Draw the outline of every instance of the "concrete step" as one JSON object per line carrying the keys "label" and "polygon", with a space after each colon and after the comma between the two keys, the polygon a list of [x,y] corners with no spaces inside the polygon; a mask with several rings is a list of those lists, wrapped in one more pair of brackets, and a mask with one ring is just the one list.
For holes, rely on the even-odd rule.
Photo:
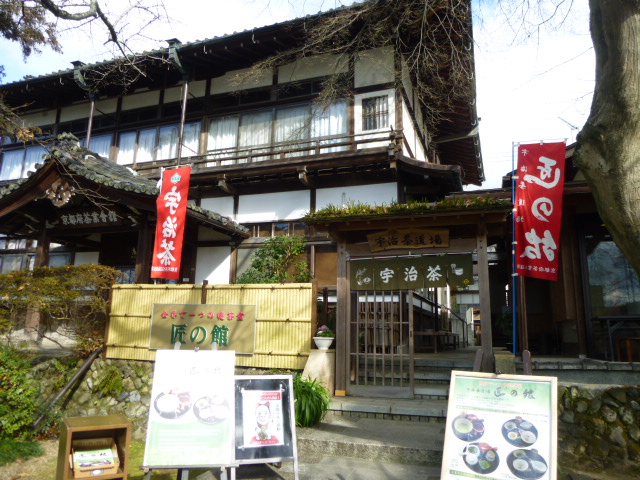
{"label": "concrete step", "polygon": [[420,398],[437,399],[446,401],[448,400],[449,388],[449,384],[437,385],[439,384],[416,384],[414,387],[414,394]]}
{"label": "concrete step", "polygon": [[365,460],[373,460],[381,462],[419,465],[437,467],[441,466],[445,424],[438,422],[421,421],[405,422],[390,419],[376,418],[364,418],[360,416],[340,415],[329,413],[321,423],[311,428],[297,428],[298,454],[300,458],[340,457]]}
{"label": "concrete step", "polygon": [[415,399],[360,397],[333,397],[329,411],[335,416],[345,416],[382,419],[407,420],[423,423],[427,422],[436,423],[443,423],[446,419],[448,403],[443,399]]}

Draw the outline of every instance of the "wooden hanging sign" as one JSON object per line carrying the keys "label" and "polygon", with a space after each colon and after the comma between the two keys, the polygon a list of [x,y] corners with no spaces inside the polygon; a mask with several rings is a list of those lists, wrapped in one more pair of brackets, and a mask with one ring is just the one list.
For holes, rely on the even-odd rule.
{"label": "wooden hanging sign", "polygon": [[412,228],[410,229],[391,229],[367,235],[370,250],[373,252],[396,249],[415,249],[424,248],[449,247],[449,229],[434,229]]}

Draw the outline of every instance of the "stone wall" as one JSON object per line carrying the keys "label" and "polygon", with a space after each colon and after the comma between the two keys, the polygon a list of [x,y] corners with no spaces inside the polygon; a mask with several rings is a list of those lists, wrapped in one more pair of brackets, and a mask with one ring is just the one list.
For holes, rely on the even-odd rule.
{"label": "stone wall", "polygon": [[[153,380],[153,363],[146,361],[114,360],[99,357],[92,364],[90,368],[73,388],[54,406],[52,411],[62,417],[116,414],[123,414],[131,423],[133,439],[142,440],[146,439],[146,432]],[[31,372],[39,384],[41,392],[41,400],[44,405],[58,394],[72,377],[81,367],[82,363],[70,358],[57,358],[38,364]],[[266,372],[263,370],[241,368],[234,373],[256,375]]]}
{"label": "stone wall", "polygon": [[[614,386],[564,383],[558,386],[558,456],[559,466],[581,471],[607,471],[637,475],[640,470],[640,386]],[[145,439],[153,376],[153,366],[151,362],[138,361],[106,360],[98,358],[81,380],[58,404],[61,416],[87,416],[120,413],[125,415],[132,424],[133,439]],[[41,387],[43,401],[56,395],[80,366],[73,360],[56,359],[43,363],[32,370]],[[235,373],[259,374],[261,372],[241,370]],[[117,388],[119,384],[117,378],[121,378],[122,392]]]}
{"label": "stone wall", "polygon": [[614,386],[583,384],[575,385],[563,384],[558,387],[558,450],[559,464],[564,467],[589,472],[615,472],[621,474],[628,474],[633,478],[637,478],[640,468],[640,386]]}
{"label": "stone wall", "polygon": [[[153,363],[140,361],[108,360],[97,358],[81,380],[54,406],[62,417],[119,414],[125,415],[132,425],[132,435],[134,439],[145,439],[153,376]],[[43,403],[51,399],[60,392],[67,382],[81,365],[68,364],[66,372],[59,366],[74,361],[66,359],[55,359],[40,364],[33,369],[33,375],[39,383]]]}

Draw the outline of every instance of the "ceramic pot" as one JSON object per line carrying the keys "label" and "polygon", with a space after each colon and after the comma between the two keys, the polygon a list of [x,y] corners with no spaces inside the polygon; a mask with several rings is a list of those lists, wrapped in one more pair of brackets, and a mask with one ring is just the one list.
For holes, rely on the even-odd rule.
{"label": "ceramic pot", "polygon": [[332,337],[313,337],[314,342],[316,346],[319,350],[328,350],[331,345],[333,342],[334,338]]}

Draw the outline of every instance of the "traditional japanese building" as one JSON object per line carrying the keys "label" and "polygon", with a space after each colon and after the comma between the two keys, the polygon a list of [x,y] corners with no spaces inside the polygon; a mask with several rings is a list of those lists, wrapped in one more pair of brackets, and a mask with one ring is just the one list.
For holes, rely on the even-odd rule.
{"label": "traditional japanese building", "polygon": [[[145,74],[130,78],[125,88],[117,81],[101,82],[127,63],[119,59],[91,65],[75,62],[72,68],[0,86],[5,103],[19,109],[26,125],[40,129],[42,135],[27,144],[3,135],[0,151],[0,265],[2,272],[31,266],[99,262],[125,271],[130,282],[149,283],[155,213],[153,200],[162,169],[192,165],[187,228],[180,283],[229,284],[248,266],[252,251],[271,235],[305,235],[308,257],[322,307],[319,319],[338,329],[338,389],[355,392],[361,379],[377,388],[388,372],[373,380],[358,369],[367,354],[399,366],[415,351],[454,347],[480,338],[489,353],[493,344],[492,331],[508,340],[507,327],[500,328],[501,318],[510,317],[510,194],[503,190],[469,200],[460,197],[465,185],[481,185],[484,180],[473,79],[466,84],[464,94],[451,98],[435,123],[427,120],[426,104],[416,83],[429,80],[410,75],[405,49],[390,45],[369,45],[347,55],[319,54],[282,63],[270,69],[252,72],[252,65],[304,40],[309,22],[335,15],[339,10],[192,43],[170,40],[167,48],[136,57],[136,67]],[[528,331],[541,342],[554,338],[550,351],[605,355],[595,344],[598,330],[581,331],[588,322],[583,300],[593,292],[576,273],[538,291],[551,290],[551,299],[574,298],[560,310],[530,294],[527,300],[529,323],[545,327]],[[581,199],[589,194],[585,186],[567,189],[577,203],[567,200],[566,222],[587,225],[577,215],[595,210]],[[388,268],[407,274],[407,281],[391,284],[370,283],[358,271],[367,261],[376,273]],[[564,269],[586,264],[576,237],[568,226],[562,243],[575,246],[563,260]],[[318,102],[326,80],[338,74],[349,87],[327,104]],[[456,19],[472,72],[471,6],[466,17]],[[80,143],[56,148],[55,137],[70,132]],[[314,213],[347,207],[350,215],[317,217]],[[403,48],[412,49],[421,39],[407,34]],[[387,213],[363,208],[367,205],[389,206]],[[404,208],[417,201],[424,207]],[[442,72],[452,67],[443,61]],[[550,338],[549,331],[563,334]]]}

